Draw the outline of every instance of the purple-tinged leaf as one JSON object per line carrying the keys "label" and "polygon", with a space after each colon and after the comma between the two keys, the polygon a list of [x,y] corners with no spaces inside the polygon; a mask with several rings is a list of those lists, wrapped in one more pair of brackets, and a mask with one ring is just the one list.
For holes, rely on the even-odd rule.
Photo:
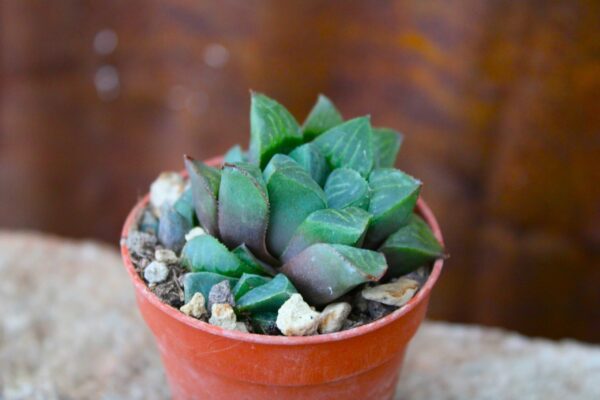
{"label": "purple-tinged leaf", "polygon": [[330,244],[314,244],[303,251],[284,265],[280,270],[284,274],[291,280],[306,301],[315,306],[326,304],[340,297],[362,283],[380,280],[385,274],[387,267],[385,257],[379,252],[342,245]]}
{"label": "purple-tinged leaf", "polygon": [[220,177],[220,170],[206,165],[185,155],[184,161],[189,176],[195,211],[201,226],[207,233],[214,236],[218,236],[219,232],[217,222],[217,200],[219,191]]}
{"label": "purple-tinged leaf", "polygon": [[231,249],[244,244],[259,258],[271,264],[275,262],[266,249],[265,239],[269,218],[269,200],[265,183],[258,167],[247,163],[226,163],[223,168],[219,193],[218,222],[222,241]]}

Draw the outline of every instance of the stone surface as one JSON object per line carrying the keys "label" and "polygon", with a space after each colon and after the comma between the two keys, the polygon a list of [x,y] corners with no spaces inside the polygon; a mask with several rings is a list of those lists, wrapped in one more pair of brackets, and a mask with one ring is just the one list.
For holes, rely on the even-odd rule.
{"label": "stone surface", "polygon": [[201,292],[196,292],[193,296],[188,303],[180,307],[180,311],[189,316],[196,318],[201,318],[207,314],[207,311],[205,305],[205,299]]}
{"label": "stone surface", "polygon": [[308,336],[316,333],[319,325],[320,318],[320,313],[315,311],[305,302],[300,294],[295,293],[279,308],[276,321],[277,328],[286,336]]}
{"label": "stone surface", "polygon": [[344,322],[350,313],[352,309],[351,305],[349,303],[342,302],[338,303],[334,303],[326,306],[321,313],[319,323],[318,329],[320,333],[332,333],[341,330]]}
{"label": "stone surface", "polygon": [[[150,333],[139,316],[134,301],[133,290],[116,251],[106,246],[88,242],[77,242],[29,233],[0,232],[0,396],[3,400],[30,399],[169,399],[169,393],[160,360]],[[567,340],[558,342],[524,337],[516,334],[494,329],[425,321],[409,348],[396,399],[409,400],[442,399],[596,399],[600,398],[600,347]]]}
{"label": "stone surface", "polygon": [[235,307],[235,299],[231,289],[230,281],[224,280],[217,284],[213,285],[209,293],[208,300],[208,308],[211,309],[214,304],[228,304]]}
{"label": "stone surface", "polygon": [[149,283],[160,283],[164,281],[167,277],[169,272],[168,267],[163,263],[158,261],[154,261],[147,265],[144,269],[144,279]]}
{"label": "stone surface", "polygon": [[172,206],[179,198],[185,189],[185,182],[182,176],[176,172],[163,172],[158,177],[150,186],[150,202],[153,207],[155,213],[160,216],[163,205]]}
{"label": "stone surface", "polygon": [[365,299],[382,303],[387,305],[399,307],[407,303],[415,294],[419,287],[419,283],[414,280],[406,278],[401,278],[393,282],[369,287],[362,290],[362,295]]}
{"label": "stone surface", "polygon": [[211,314],[209,319],[209,323],[213,325],[218,326],[225,329],[232,330],[237,330],[237,319],[233,307],[227,303],[223,304],[212,304],[211,309]]}
{"label": "stone surface", "polygon": [[200,227],[193,227],[185,236],[185,240],[188,241],[192,240],[195,237],[200,236],[206,234],[206,232]]}
{"label": "stone surface", "polygon": [[155,252],[155,257],[156,261],[162,262],[168,264],[174,264],[178,262],[178,258],[176,254],[172,250],[168,249],[156,249]]}

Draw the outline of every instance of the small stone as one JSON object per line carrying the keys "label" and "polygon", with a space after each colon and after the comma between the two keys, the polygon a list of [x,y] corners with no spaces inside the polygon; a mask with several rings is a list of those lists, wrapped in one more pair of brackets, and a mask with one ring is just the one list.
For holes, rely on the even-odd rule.
{"label": "small stone", "polygon": [[223,304],[227,303],[233,307],[235,306],[235,299],[233,294],[231,288],[229,280],[223,280],[217,284],[213,285],[209,293],[208,298],[208,307],[211,308],[213,304]]}
{"label": "small stone", "polygon": [[333,303],[326,306],[321,313],[318,329],[320,333],[331,333],[339,331],[342,327],[352,308],[350,304],[345,302],[341,302],[337,303]]}
{"label": "small stone", "polygon": [[225,303],[226,304],[213,304],[211,308],[211,315],[209,321],[210,324],[229,330],[237,330],[238,328],[236,317],[233,307],[229,304]]}
{"label": "small stone", "polygon": [[405,278],[401,278],[394,282],[366,288],[362,290],[362,295],[365,299],[374,301],[393,306],[399,307],[407,303],[412,298],[419,288],[419,283],[414,280]]}
{"label": "small stone", "polygon": [[176,254],[172,250],[168,249],[156,249],[155,254],[155,260],[166,264],[174,264],[178,262],[178,258]]}
{"label": "small stone", "polygon": [[276,323],[279,330],[286,336],[306,336],[315,334],[318,328],[321,314],[315,311],[305,302],[300,294],[295,293],[279,308]]}
{"label": "small stone", "polygon": [[158,178],[150,185],[150,202],[156,215],[161,216],[161,210],[164,205],[173,206],[185,189],[185,181],[181,175],[175,172],[165,172],[160,174]]}
{"label": "small stone", "polygon": [[192,240],[193,238],[199,236],[204,235],[207,233],[200,227],[193,227],[186,235],[185,233],[185,238],[186,242]]}
{"label": "small stone", "polygon": [[375,301],[367,301],[367,307],[369,316],[372,320],[376,320],[381,318],[389,314],[394,311],[396,307],[391,306]]}
{"label": "small stone", "polygon": [[235,330],[246,333],[250,333],[249,332],[247,328],[245,323],[241,322],[236,322],[236,326]]}
{"label": "small stone", "polygon": [[144,270],[144,279],[149,283],[160,283],[164,281],[167,277],[169,272],[168,267],[164,263],[156,261],[152,261]]}
{"label": "small stone", "polygon": [[180,311],[189,316],[199,319],[206,315],[207,311],[205,307],[205,299],[202,293],[198,292],[193,295],[190,301],[181,307],[180,306]]}

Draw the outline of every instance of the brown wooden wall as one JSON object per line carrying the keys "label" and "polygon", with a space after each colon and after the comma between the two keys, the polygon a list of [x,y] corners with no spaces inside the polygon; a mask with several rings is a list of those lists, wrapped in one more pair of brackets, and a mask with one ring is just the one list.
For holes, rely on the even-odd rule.
{"label": "brown wooden wall", "polygon": [[432,317],[505,326],[530,334],[600,340],[600,32],[600,3],[596,1],[417,1],[314,1],[68,0],[55,1],[9,0],[0,2],[0,227],[39,229],[77,237],[96,237],[115,244],[125,213],[161,169],[180,169],[184,151],[201,158],[219,154],[235,142],[247,140],[249,88],[262,91],[282,101],[302,120],[319,91],[330,95],[346,116],[370,113],[375,124],[397,127],[407,134],[399,166],[425,181],[424,195],[440,219],[452,256],[431,304]]}

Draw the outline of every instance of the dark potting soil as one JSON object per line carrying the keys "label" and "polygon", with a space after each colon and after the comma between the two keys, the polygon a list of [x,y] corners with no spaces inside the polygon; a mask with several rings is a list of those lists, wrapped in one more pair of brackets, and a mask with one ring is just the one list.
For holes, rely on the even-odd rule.
{"label": "dark potting soil", "polygon": [[[147,207],[138,219],[137,229],[129,232],[126,243],[134,266],[141,279],[145,282],[144,275],[144,268],[154,260],[156,250],[166,248],[159,243],[156,232],[156,225],[148,222],[155,218],[149,208]],[[361,285],[336,301],[348,302],[352,307],[352,311],[344,323],[342,330],[346,330],[361,326],[381,318],[393,312],[397,307],[387,305],[377,302],[364,299],[360,293],[365,285]],[[167,278],[163,282],[148,284],[149,289],[162,301],[178,310],[184,303],[183,277],[188,272],[179,262],[167,264],[169,271]],[[422,286],[428,277],[430,270],[425,271],[416,271],[406,276],[417,281]],[[241,322],[244,322],[249,332],[253,332],[251,323],[242,317]],[[270,334],[277,335],[281,333],[275,327]]]}

